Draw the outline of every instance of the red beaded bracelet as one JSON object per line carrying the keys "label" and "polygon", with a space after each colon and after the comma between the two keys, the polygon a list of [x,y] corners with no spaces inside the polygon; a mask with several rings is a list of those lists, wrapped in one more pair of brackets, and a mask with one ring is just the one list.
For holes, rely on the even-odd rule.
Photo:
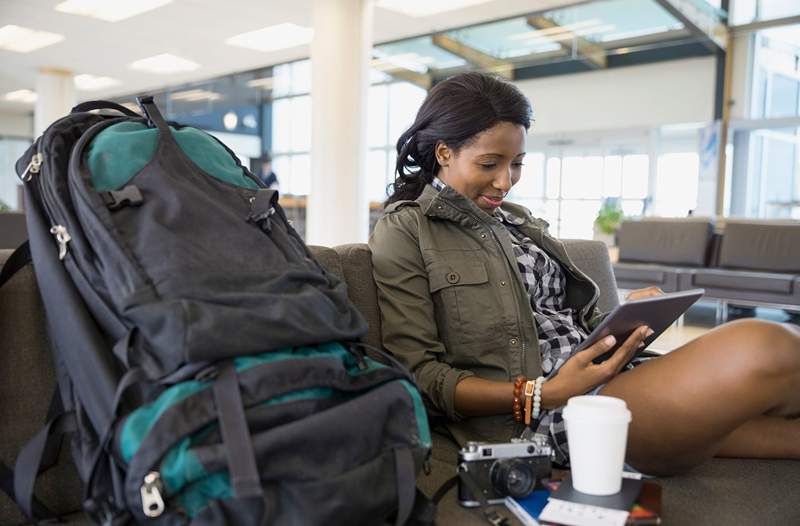
{"label": "red beaded bracelet", "polygon": [[523,417],[522,410],[522,390],[527,380],[525,377],[520,375],[515,378],[513,393],[513,404],[512,409],[515,422],[520,423]]}

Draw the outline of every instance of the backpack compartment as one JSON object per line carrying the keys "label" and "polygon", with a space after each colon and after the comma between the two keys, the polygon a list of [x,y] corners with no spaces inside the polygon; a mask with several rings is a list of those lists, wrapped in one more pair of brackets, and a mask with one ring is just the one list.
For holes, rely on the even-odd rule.
{"label": "backpack compartment", "polygon": [[[412,451],[416,472],[430,449],[430,436],[421,397],[404,373],[366,358],[367,368],[362,370],[341,344],[329,344],[314,348],[296,348],[233,360],[237,371],[270,523],[318,524],[355,523],[369,523],[389,516],[397,506],[396,449]],[[137,511],[143,521],[142,487],[147,476],[157,472],[168,511],[190,519],[208,512],[209,501],[234,497],[227,470],[226,444],[221,438],[210,381],[188,381],[170,387],[153,402],[137,409],[119,425],[116,441],[120,456],[127,464],[126,497],[129,508]],[[352,497],[369,486],[370,500],[366,503]]]}

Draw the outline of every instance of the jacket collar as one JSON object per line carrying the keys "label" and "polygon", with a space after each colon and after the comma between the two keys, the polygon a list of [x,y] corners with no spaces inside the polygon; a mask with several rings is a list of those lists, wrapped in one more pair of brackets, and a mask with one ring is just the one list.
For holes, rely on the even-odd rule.
{"label": "jacket collar", "polygon": [[416,199],[426,216],[447,219],[461,223],[468,219],[479,219],[485,223],[496,225],[502,222],[516,226],[525,226],[541,231],[546,230],[549,225],[546,221],[532,217],[529,211],[524,207],[512,203],[504,202],[498,210],[499,217],[490,215],[482,210],[472,201],[448,186],[439,191],[428,183],[423,190],[422,194]]}

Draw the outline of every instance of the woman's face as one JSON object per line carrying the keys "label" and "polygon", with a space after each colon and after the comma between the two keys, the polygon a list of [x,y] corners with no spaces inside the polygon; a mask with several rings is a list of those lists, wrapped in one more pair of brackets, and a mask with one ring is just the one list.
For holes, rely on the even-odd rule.
{"label": "woman's face", "polygon": [[521,175],[522,162],[525,155],[526,130],[523,126],[507,122],[501,122],[479,134],[475,141],[455,152],[440,142],[436,147],[436,155],[440,168],[438,176],[444,183],[471,200],[480,208],[489,214],[502,204],[503,200],[513,185],[517,183]]}

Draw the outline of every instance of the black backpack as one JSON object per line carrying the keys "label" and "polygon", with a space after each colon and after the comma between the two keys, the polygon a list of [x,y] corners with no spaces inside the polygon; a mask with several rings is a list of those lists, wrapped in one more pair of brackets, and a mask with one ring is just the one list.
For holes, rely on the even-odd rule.
{"label": "black backpack", "polygon": [[33,521],[41,511],[32,495],[36,474],[63,432],[70,437],[74,460],[85,487],[85,511],[98,523],[209,524],[404,524],[410,519],[415,502],[415,477],[430,453],[431,440],[422,401],[410,374],[377,349],[366,351],[360,340],[367,330],[365,321],[348,299],[343,282],[323,269],[288,222],[273,190],[266,189],[221,142],[199,130],[165,122],[150,96],[138,100],[145,117],[108,101],[85,103],[51,125],[16,164],[24,189],[30,251],[46,312],[59,389],[55,400],[64,410],[21,451],[14,470],[14,493],[23,510]]}

